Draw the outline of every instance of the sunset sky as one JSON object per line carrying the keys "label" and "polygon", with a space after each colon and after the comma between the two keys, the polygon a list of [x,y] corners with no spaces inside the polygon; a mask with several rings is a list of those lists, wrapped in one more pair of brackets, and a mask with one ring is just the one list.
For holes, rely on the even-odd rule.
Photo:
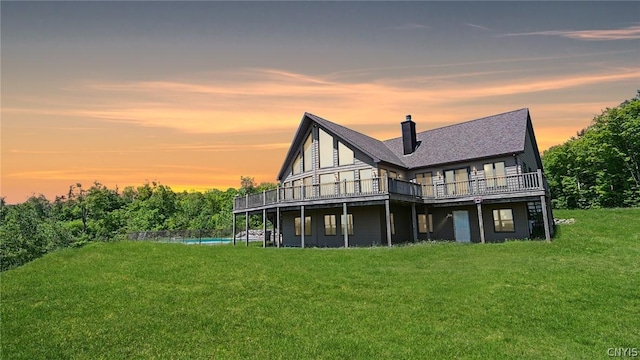
{"label": "sunset sky", "polygon": [[525,107],[529,107],[540,150],[561,143],[589,124],[594,115],[635,95],[640,86],[640,2],[486,2],[480,3],[394,2],[1,2],[1,171],[0,194],[10,203],[23,202],[29,195],[42,193],[50,199],[67,192],[69,185],[79,182],[88,187],[96,180],[110,187],[136,185],[152,180],[179,190],[239,187],[241,176],[253,176],[257,182],[274,180],[305,110],[382,140],[400,136],[400,122],[411,113],[419,131]]}

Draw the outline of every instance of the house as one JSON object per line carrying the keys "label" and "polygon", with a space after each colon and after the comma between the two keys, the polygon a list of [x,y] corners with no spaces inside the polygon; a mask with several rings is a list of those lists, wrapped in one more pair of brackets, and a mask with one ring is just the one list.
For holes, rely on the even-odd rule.
{"label": "house", "polygon": [[245,215],[245,225],[248,229],[248,215],[260,214],[274,225],[273,232],[280,235],[277,246],[298,247],[339,247],[389,245],[424,240],[454,240],[458,242],[498,242],[506,239],[551,238],[554,230],[548,189],[528,109],[522,109],[417,133],[410,115],[401,124],[401,137],[381,141],[309,113],[304,114],[278,176],[278,189],[236,198],[234,205],[234,235],[238,215]]}

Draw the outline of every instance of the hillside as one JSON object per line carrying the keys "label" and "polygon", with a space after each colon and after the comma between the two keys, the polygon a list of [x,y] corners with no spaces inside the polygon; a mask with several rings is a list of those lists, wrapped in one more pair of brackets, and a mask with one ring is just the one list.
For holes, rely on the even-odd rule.
{"label": "hillside", "polygon": [[640,212],[640,208],[578,211],[555,211],[555,217],[576,218],[576,224],[560,226],[553,243],[520,241],[500,244],[424,244],[391,248],[330,249],[286,249],[128,242],[94,243],[78,249],[63,249],[1,274],[1,357],[8,359],[42,359],[67,358],[90,359],[159,358],[443,358],[604,358],[608,348],[640,348]]}

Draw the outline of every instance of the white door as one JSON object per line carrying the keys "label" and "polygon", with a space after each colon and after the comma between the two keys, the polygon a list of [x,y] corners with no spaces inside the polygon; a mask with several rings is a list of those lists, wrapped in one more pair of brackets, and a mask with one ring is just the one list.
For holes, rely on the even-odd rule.
{"label": "white door", "polygon": [[453,211],[453,215],[454,235],[456,242],[470,242],[470,227],[468,211]]}

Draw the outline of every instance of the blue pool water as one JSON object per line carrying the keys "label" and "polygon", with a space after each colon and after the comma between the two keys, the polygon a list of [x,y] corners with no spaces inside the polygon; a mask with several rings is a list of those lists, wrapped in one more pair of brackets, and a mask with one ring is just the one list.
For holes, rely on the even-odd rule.
{"label": "blue pool water", "polygon": [[226,238],[203,238],[201,239],[186,239],[178,240],[181,242],[187,244],[227,244],[232,243],[232,239]]}

